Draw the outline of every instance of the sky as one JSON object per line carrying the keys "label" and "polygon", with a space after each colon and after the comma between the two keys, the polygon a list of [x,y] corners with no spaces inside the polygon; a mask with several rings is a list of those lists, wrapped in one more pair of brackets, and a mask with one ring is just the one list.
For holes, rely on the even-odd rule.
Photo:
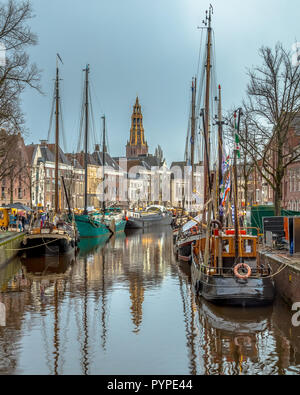
{"label": "sky", "polygon": [[[167,163],[183,160],[190,105],[190,89],[191,81],[197,70],[201,31],[202,21],[210,1],[193,0],[31,0],[35,16],[29,24],[38,37],[38,45],[27,50],[31,59],[42,71],[42,95],[28,88],[22,96],[22,108],[25,114],[26,128],[25,143],[30,144],[47,138],[52,100],[57,52],[63,60],[61,67],[61,92],[64,126],[68,153],[77,150],[83,77],[83,69],[89,63],[96,137],[100,142],[102,127],[101,115],[105,114],[110,152],[111,156],[124,156],[126,143],[129,138],[132,110],[137,94],[142,107],[145,136],[149,146],[149,152],[153,153],[158,144],[162,147]],[[248,78],[247,69],[260,64],[258,50],[262,45],[274,47],[279,40],[290,50],[299,35],[300,0],[213,0],[212,4],[214,8],[212,23],[215,39],[217,81],[222,87],[224,112],[234,106],[238,107],[245,95]]]}

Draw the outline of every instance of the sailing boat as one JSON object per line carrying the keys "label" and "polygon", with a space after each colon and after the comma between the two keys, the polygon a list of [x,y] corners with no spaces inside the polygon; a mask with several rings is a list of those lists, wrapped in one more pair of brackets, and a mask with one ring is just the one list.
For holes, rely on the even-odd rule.
{"label": "sailing boat", "polygon": [[75,215],[75,219],[78,230],[81,238],[84,237],[90,237],[109,236],[111,232],[108,227],[105,223],[102,218],[88,213],[87,207],[88,207],[87,191],[88,181],[88,147],[89,125],[89,70],[89,66],[88,64],[84,70],[85,74],[85,135],[84,142],[85,146],[84,159],[85,181],[84,183],[85,187],[84,198],[84,209],[83,214]]}
{"label": "sailing boat", "polygon": [[[102,188],[103,186],[102,195],[102,213],[99,213],[99,215],[102,215],[105,223],[110,230],[113,234],[125,231],[126,221],[123,214],[121,210],[116,207],[112,208],[106,208],[105,201],[105,169],[107,149],[106,146],[106,130],[105,115],[102,116],[103,126],[103,133],[102,156],[101,160],[102,168]],[[99,152],[95,153],[100,156]]]}
{"label": "sailing boat", "polygon": [[55,216],[52,218],[47,217],[45,213],[43,217],[37,213],[32,216],[32,220],[27,234],[25,235],[21,245],[23,252],[28,255],[52,255],[66,253],[75,248],[77,241],[77,230],[74,218],[70,214],[68,218],[63,218],[61,215],[59,205],[59,183],[58,178],[59,170],[59,117],[60,113],[59,74],[58,59],[60,59],[59,55],[57,56],[55,90],[56,116],[55,139]]}
{"label": "sailing boat", "polygon": [[[238,202],[236,165],[237,155],[237,149],[234,150],[234,162],[233,166],[234,178],[234,229],[224,227],[224,217],[220,212],[220,174],[212,179],[210,169],[210,125],[209,116],[210,112],[209,87],[210,78],[207,77],[205,111],[202,112],[204,133],[205,150],[206,154],[204,165],[205,185],[203,218],[199,225],[203,232],[193,244],[191,252],[192,258],[191,276],[194,289],[196,293],[212,303],[241,306],[256,306],[273,302],[275,295],[273,277],[269,266],[261,264],[258,255],[258,236],[253,236],[251,228],[240,228],[238,220]],[[211,5],[205,22],[208,27],[207,53],[210,54],[211,38],[211,23],[212,9]],[[222,124],[220,102],[221,104],[221,91],[219,87],[219,119],[218,123],[219,129],[219,144],[222,144]],[[239,109],[239,115],[236,130],[239,131],[241,109]],[[210,70],[210,60],[208,56],[207,61],[207,70]],[[220,149],[218,161],[222,163],[222,154]],[[220,166],[215,168],[214,174],[220,173]]]}
{"label": "sailing boat", "polygon": [[[175,249],[178,259],[183,262],[191,263],[191,248],[192,244],[198,237],[198,235],[201,230],[197,225],[201,218],[202,217],[198,216],[194,219],[185,224],[175,231],[176,235],[175,242]],[[192,199],[194,194],[195,188],[195,179],[194,175],[195,167],[195,149],[196,115],[196,90],[197,80],[195,77],[192,82],[192,90],[191,113],[191,124],[190,153],[190,161],[186,158],[186,165],[190,162],[191,168],[192,192]]]}

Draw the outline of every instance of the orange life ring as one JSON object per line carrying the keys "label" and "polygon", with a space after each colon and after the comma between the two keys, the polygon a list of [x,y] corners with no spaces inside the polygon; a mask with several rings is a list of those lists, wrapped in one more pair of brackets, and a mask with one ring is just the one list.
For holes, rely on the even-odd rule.
{"label": "orange life ring", "polygon": [[[250,266],[244,263],[239,263],[241,264],[237,264],[234,268],[234,272],[235,276],[241,279],[245,279],[250,277],[252,271],[251,270]],[[247,268],[247,273],[245,275],[241,275],[239,272],[239,269],[242,268],[243,266],[246,270]]]}

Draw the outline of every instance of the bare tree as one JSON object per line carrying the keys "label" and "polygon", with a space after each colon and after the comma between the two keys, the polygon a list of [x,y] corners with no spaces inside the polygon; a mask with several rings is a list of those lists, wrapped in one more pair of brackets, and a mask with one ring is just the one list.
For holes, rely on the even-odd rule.
{"label": "bare tree", "polygon": [[[253,137],[249,130],[250,127],[248,114],[243,110],[241,119],[239,135],[239,145],[240,157],[238,161],[237,172],[239,180],[239,187],[243,190],[244,194],[245,208],[247,208],[249,200],[255,201],[255,191],[249,189],[249,185],[254,175],[255,171],[255,164],[257,161],[257,157],[254,152],[249,145],[249,139]],[[228,152],[233,152],[235,148],[235,123],[234,114],[236,111],[232,109],[226,114],[225,119],[224,136],[225,140],[224,143]],[[252,200],[251,197],[251,191],[252,193]]]}
{"label": "bare tree", "polygon": [[300,158],[300,151],[295,149],[292,137],[292,132],[297,117],[300,113],[300,70],[299,65],[293,65],[291,53],[286,51],[279,42],[273,51],[270,47],[263,47],[259,50],[259,54],[262,59],[262,65],[255,67],[248,72],[250,80],[247,89],[247,100],[244,105],[247,116],[247,128],[241,129],[240,136],[240,143],[255,164],[260,175],[270,186],[273,190],[274,194],[275,215],[280,215],[282,203],[282,184],[285,173],[289,165]]}
{"label": "bare tree", "polygon": [[0,67],[0,127],[4,127],[8,130],[19,129],[20,131],[23,124],[23,116],[20,107],[20,96],[26,87],[30,87],[40,91],[40,73],[35,64],[30,64],[29,57],[26,51],[28,47],[37,44],[37,39],[36,35],[32,33],[28,24],[29,20],[33,17],[32,8],[29,0],[20,1],[14,0],[9,0],[5,3],[0,3],[0,43],[6,47],[6,55],[5,64]]}

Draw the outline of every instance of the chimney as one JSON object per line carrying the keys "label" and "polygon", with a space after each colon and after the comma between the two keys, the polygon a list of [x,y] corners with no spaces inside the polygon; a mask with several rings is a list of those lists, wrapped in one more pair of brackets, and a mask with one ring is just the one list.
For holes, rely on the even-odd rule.
{"label": "chimney", "polygon": [[43,146],[47,146],[48,142],[48,140],[40,140],[40,145]]}

